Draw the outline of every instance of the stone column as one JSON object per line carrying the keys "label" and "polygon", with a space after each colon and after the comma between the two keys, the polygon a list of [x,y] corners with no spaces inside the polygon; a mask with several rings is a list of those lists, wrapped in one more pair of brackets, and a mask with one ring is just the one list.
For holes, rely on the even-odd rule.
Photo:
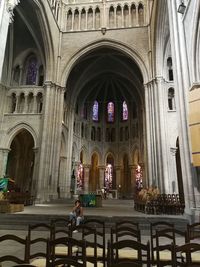
{"label": "stone column", "polygon": [[180,153],[183,182],[186,210],[185,208],[186,213],[191,214],[191,207],[195,207],[195,201],[193,180],[191,166],[191,160],[189,139],[188,124],[188,93],[190,85],[189,76],[189,72],[187,59],[186,44],[184,28],[183,21],[183,15],[177,12],[178,6],[181,2],[177,1],[170,0],[166,2],[168,6],[169,21],[171,42],[171,46],[174,70],[175,74],[175,88],[177,88],[177,96],[176,101],[179,108],[177,111],[179,119],[178,125],[179,129],[179,135]]}
{"label": "stone column", "polygon": [[135,177],[137,165],[129,165],[131,176],[131,193],[132,191],[134,195],[135,192],[136,180],[136,177]]}
{"label": "stone column", "polygon": [[[39,166],[39,174],[37,186],[37,198],[39,202],[47,201],[52,198],[57,198],[57,192],[58,174],[59,158],[60,160],[59,154],[61,142],[62,118],[63,107],[61,97],[62,99],[62,94],[59,94],[59,87],[54,84],[50,82],[46,82],[44,86],[45,95],[44,99],[43,118],[42,116],[43,127],[41,130],[42,135],[41,138],[41,144]],[[49,107],[54,107],[53,109]]]}
{"label": "stone column", "polygon": [[2,176],[6,175],[7,162],[9,151],[10,153],[10,149],[4,148],[0,148],[0,177],[4,177]]}
{"label": "stone column", "polygon": [[176,158],[177,148],[170,148],[170,154],[171,158],[170,162],[172,163],[171,166],[171,175],[170,173],[171,179],[169,185],[169,189],[170,189],[169,193],[173,193],[178,194],[178,186],[177,175],[176,162]]}
{"label": "stone column", "polygon": [[139,22],[138,9],[138,5],[134,6],[136,7],[136,26],[139,26]]}
{"label": "stone column", "polygon": [[86,195],[89,191],[89,177],[90,169],[91,165],[87,164],[83,164],[84,168],[84,193],[86,193]]}
{"label": "stone column", "polygon": [[19,3],[19,0],[11,0],[5,1],[7,0],[1,0],[0,5],[0,52],[1,50],[0,57],[0,80],[1,80],[3,65],[5,52],[7,39],[9,23],[13,21],[13,10],[15,6]]}
{"label": "stone column", "polygon": [[105,166],[99,166],[99,186],[101,190],[104,186],[104,178],[105,170]]}
{"label": "stone column", "polygon": [[117,198],[120,198],[121,196],[122,185],[121,172],[121,166],[115,166],[116,174],[116,186],[117,194]]}
{"label": "stone column", "polygon": [[116,190],[120,184],[121,185],[122,185],[121,174],[121,166],[115,166],[116,174]]}

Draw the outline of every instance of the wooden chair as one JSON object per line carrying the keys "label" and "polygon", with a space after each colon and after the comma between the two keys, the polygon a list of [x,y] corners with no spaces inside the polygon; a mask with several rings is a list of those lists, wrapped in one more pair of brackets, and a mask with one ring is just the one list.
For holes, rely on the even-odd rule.
{"label": "wooden chair", "polygon": [[[84,264],[81,266],[86,266],[86,241],[84,240],[78,240],[71,237],[65,237],[61,238],[58,238],[53,240],[49,240],[48,242],[47,253],[47,267],[50,266],[56,266],[58,260],[63,260],[68,261],[66,260],[73,261],[71,262],[76,261],[76,262],[80,261]],[[57,246],[61,246],[65,247],[66,252],[65,256],[64,254],[60,255],[56,253],[56,248]],[[76,247],[76,250],[73,249]],[[70,262],[67,263],[70,265]]]}
{"label": "wooden chair", "polygon": [[[101,260],[97,258],[97,248],[101,248],[101,252],[102,252],[102,248],[101,244],[98,243],[97,236],[97,229],[84,224],[75,227],[81,237],[82,240],[85,240],[86,244],[86,261],[87,267],[91,266],[96,267],[101,267],[104,265],[102,261],[102,257]],[[75,235],[78,236],[78,234]],[[103,254],[99,255],[102,256],[102,255]]]}
{"label": "wooden chair", "polygon": [[[84,221],[84,225],[95,228],[96,230],[97,249],[97,265],[100,265],[99,261],[100,262],[102,262],[104,267],[105,265],[106,267],[106,261],[107,253],[105,237],[105,222],[97,219],[89,219]],[[84,239],[84,236],[83,237]]]}
{"label": "wooden chair", "polygon": [[147,244],[143,244],[140,242],[133,240],[122,240],[111,244],[110,240],[109,242],[108,240],[108,260],[107,262],[109,267],[115,264],[122,262],[126,262],[137,263],[141,265],[144,264],[148,267],[152,266],[151,265],[150,256],[150,245],[148,241]]}
{"label": "wooden chair", "polygon": [[[165,229],[156,231],[156,246],[154,249],[154,263],[156,263],[158,267],[166,266],[170,265],[171,267],[173,263],[172,254],[172,244],[176,245],[178,237],[181,237],[182,243],[185,243],[187,239],[187,232],[185,231],[181,231],[177,229],[171,228],[167,228]],[[180,260],[180,256],[181,256],[180,254],[179,258]]]}
{"label": "wooden chair", "polygon": [[[48,239],[52,239],[54,231],[54,226],[47,224],[41,223],[39,224],[29,225],[28,228],[28,260],[31,265],[34,265],[38,267],[45,267],[46,265],[47,249]],[[36,237],[40,232],[41,230],[43,236]],[[47,235],[44,237],[45,233]]]}
{"label": "wooden chair", "polygon": [[[173,256],[172,254],[173,260],[173,267],[183,266],[186,267],[191,267],[191,266],[195,267],[199,267],[200,265],[199,259],[200,253],[200,244],[198,243],[187,243],[183,245],[177,246],[174,243],[173,250]],[[182,258],[180,260],[179,254],[183,255],[182,256]]]}
{"label": "wooden chair", "polygon": [[15,246],[19,246],[18,249],[22,248],[22,251],[23,257],[19,257],[12,254],[14,253],[7,254],[0,257],[0,263],[7,261],[19,264],[28,264],[28,255],[27,251],[28,247],[28,239],[27,237],[24,239],[12,234],[8,234],[6,235],[0,236],[0,248],[1,246],[5,246],[9,247],[11,245]]}
{"label": "wooden chair", "polygon": [[174,228],[174,224],[162,221],[156,221],[158,222],[151,223],[150,226],[150,236],[151,252],[151,261],[153,265],[156,262],[155,253],[154,253],[156,245],[156,230],[160,230],[168,228]]}

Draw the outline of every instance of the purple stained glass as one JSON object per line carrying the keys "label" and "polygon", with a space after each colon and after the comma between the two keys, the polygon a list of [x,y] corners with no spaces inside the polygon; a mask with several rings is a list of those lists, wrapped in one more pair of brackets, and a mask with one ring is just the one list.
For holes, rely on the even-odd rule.
{"label": "purple stained glass", "polygon": [[126,101],[123,101],[123,121],[129,120],[128,119],[128,109]]}
{"label": "purple stained glass", "polygon": [[36,84],[37,70],[37,61],[36,57],[32,56],[34,57],[30,57],[28,61],[27,73],[26,80],[26,84],[29,85],[34,85]]}
{"label": "purple stained glass", "polygon": [[99,104],[98,106],[98,101],[94,101],[93,108],[93,112],[92,117],[93,121],[98,121],[98,113],[99,109],[98,111]]}
{"label": "purple stained glass", "polygon": [[107,110],[108,122],[114,122],[114,103],[113,102],[109,102],[107,106]]}

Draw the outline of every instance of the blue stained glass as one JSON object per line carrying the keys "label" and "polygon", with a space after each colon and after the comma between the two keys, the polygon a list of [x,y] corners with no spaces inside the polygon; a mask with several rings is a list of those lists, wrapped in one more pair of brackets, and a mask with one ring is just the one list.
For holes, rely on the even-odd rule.
{"label": "blue stained glass", "polygon": [[93,113],[92,117],[93,121],[98,121],[99,117],[98,119],[98,113],[99,109],[98,111],[99,106],[98,101],[94,101],[93,108]]}
{"label": "blue stained glass", "polygon": [[34,85],[36,84],[37,72],[37,61],[36,57],[32,56],[34,57],[30,57],[28,61],[28,66],[26,80],[26,84],[29,85]]}
{"label": "blue stained glass", "polygon": [[114,122],[114,103],[113,102],[109,102],[107,106],[107,110],[108,122]]}
{"label": "blue stained glass", "polygon": [[128,119],[128,109],[126,101],[123,101],[123,121],[129,120]]}

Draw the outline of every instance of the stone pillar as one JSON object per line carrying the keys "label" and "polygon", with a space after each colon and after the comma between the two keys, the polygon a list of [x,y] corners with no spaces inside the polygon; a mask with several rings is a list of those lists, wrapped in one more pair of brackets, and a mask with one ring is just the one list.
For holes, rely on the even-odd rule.
{"label": "stone pillar", "polygon": [[170,154],[171,158],[170,163],[171,161],[171,173],[170,175],[171,177],[169,185],[169,189],[170,189],[169,193],[173,193],[178,194],[178,182],[176,178],[177,178],[176,160],[176,158],[177,148],[170,148]]}
{"label": "stone pillar", "polygon": [[99,166],[99,186],[101,190],[104,186],[104,178],[105,170],[105,166]]}
{"label": "stone pillar", "polygon": [[6,175],[7,162],[9,151],[10,153],[10,149],[4,148],[0,148],[0,177],[4,177],[2,176]]}
{"label": "stone pillar", "polygon": [[[59,167],[60,152],[61,140],[62,122],[62,118],[63,108],[62,101],[63,94],[59,92],[63,89],[50,82],[46,82],[44,86],[44,91],[46,92],[44,100],[43,118],[43,127],[41,130],[42,135],[41,138],[41,144],[39,166],[39,173],[37,187],[37,196],[38,202],[42,202],[47,201],[52,198],[57,198],[58,171]],[[54,107],[53,109],[48,107]]]}
{"label": "stone pillar", "polygon": [[0,52],[1,50],[0,57],[0,81],[1,79],[3,67],[4,58],[6,46],[7,38],[9,23],[13,21],[13,10],[15,6],[19,3],[19,0],[1,0],[0,5]]}
{"label": "stone pillar", "polygon": [[91,165],[85,164],[83,164],[84,168],[84,193],[86,193],[86,195],[89,191],[89,179],[90,169]]}
{"label": "stone pillar", "polygon": [[131,19],[131,5],[129,5],[128,8],[128,13],[129,11],[128,18],[128,24],[130,28],[132,26]]}
{"label": "stone pillar", "polygon": [[177,105],[179,108],[177,111],[179,119],[178,125],[179,129],[179,135],[180,153],[183,182],[185,200],[186,210],[185,208],[186,213],[191,214],[191,207],[195,207],[195,201],[193,180],[191,166],[191,160],[189,139],[188,124],[188,93],[190,85],[189,76],[189,71],[188,67],[189,65],[187,61],[186,44],[184,28],[183,21],[183,15],[177,12],[179,1],[167,0],[168,10],[171,42],[171,46],[174,70],[175,84],[175,88],[177,88],[177,98],[176,96]]}
{"label": "stone pillar", "polygon": [[131,176],[131,193],[132,191],[134,195],[135,192],[136,180],[136,175],[135,177],[137,165],[129,165]]}
{"label": "stone pillar", "polygon": [[116,174],[116,189],[120,186],[118,185],[122,185],[121,174],[121,166],[115,166]]}
{"label": "stone pillar", "polygon": [[136,26],[139,26],[139,22],[138,9],[138,5],[136,5]]}

